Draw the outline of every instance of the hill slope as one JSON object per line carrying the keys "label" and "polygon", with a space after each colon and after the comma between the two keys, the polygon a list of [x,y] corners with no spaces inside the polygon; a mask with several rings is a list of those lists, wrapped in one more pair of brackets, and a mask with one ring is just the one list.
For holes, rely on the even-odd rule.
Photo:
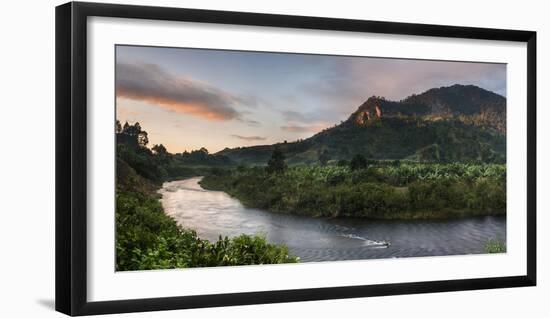
{"label": "hill slope", "polygon": [[504,162],[506,147],[506,99],[499,95],[472,85],[454,85],[449,87],[434,88],[418,95],[413,95],[401,101],[390,101],[380,97],[371,97],[364,103],[345,121],[338,125],[320,132],[309,138],[297,142],[229,149],[218,152],[234,161],[247,164],[265,164],[276,146],[285,153],[289,164],[310,163],[318,162],[320,155],[333,160],[348,160],[356,154],[362,154],[371,159],[410,159],[422,161],[465,161]]}

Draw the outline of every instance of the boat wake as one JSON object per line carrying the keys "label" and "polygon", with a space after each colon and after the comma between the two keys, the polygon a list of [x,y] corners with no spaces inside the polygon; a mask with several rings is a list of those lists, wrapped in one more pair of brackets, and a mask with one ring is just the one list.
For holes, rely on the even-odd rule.
{"label": "boat wake", "polygon": [[392,244],[388,241],[383,241],[373,240],[360,236],[353,234],[342,234],[338,236],[342,237],[364,241],[364,245],[367,246],[379,248],[387,248]]}

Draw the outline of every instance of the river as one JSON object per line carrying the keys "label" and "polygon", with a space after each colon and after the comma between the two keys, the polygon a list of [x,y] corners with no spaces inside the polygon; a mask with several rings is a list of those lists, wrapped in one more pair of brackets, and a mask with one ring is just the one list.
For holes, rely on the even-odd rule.
{"label": "river", "polygon": [[[485,253],[485,244],[490,239],[506,240],[506,218],[501,216],[476,217],[447,220],[430,220],[396,221],[332,218],[317,218],[269,212],[257,209],[246,208],[236,199],[223,192],[205,190],[199,184],[201,176],[187,179],[165,183],[159,193],[163,194],[161,201],[166,212],[184,227],[195,230],[199,237],[213,241],[218,239],[219,235],[233,237],[243,233],[250,234],[264,233],[269,242],[287,244],[292,255],[299,256],[302,262],[425,256],[474,254]],[[389,247],[381,242],[390,242]]]}

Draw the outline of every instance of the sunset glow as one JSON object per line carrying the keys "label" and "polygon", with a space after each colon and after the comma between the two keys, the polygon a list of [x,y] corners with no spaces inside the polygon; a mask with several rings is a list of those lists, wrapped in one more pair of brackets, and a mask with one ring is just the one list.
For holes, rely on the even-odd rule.
{"label": "sunset glow", "polygon": [[150,145],[163,144],[172,154],[206,147],[212,154],[226,147],[239,147],[266,144],[303,139],[343,121],[369,97],[374,95],[393,100],[400,100],[408,96],[431,88],[459,84],[472,84],[506,96],[506,64],[454,62],[296,54],[126,46],[116,46],[116,69],[117,119],[123,122],[139,122],[148,130]]}

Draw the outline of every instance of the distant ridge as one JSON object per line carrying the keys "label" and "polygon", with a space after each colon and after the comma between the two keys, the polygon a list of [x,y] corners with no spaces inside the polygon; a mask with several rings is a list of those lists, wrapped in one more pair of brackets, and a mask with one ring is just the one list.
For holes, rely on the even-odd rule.
{"label": "distant ridge", "polygon": [[398,159],[407,159],[421,161],[459,161],[504,162],[506,147],[506,98],[502,96],[473,85],[456,85],[447,87],[433,88],[417,95],[410,96],[400,101],[391,101],[379,96],[372,96],[362,104],[342,123],[318,133],[309,138],[294,142],[222,150],[218,154],[227,156],[234,161],[245,164],[265,164],[276,145],[285,153],[289,164],[314,163],[318,161],[321,153],[333,160],[348,160],[356,154],[362,154],[369,158],[393,160]]}

